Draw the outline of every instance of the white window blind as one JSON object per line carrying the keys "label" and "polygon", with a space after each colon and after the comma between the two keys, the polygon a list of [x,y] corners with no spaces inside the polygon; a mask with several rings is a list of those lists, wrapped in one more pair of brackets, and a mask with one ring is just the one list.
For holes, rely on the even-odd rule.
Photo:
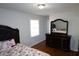
{"label": "white window blind", "polygon": [[31,30],[31,37],[34,37],[39,35],[39,20],[30,20],[30,24]]}

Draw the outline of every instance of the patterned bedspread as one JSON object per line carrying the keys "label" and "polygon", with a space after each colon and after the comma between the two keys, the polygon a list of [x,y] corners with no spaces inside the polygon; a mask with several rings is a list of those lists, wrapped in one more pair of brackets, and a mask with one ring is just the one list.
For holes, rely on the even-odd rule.
{"label": "patterned bedspread", "polygon": [[17,45],[13,47],[10,49],[4,51],[0,51],[0,56],[49,56],[49,54],[45,53],[33,48],[27,47],[26,46],[21,44],[17,44]]}

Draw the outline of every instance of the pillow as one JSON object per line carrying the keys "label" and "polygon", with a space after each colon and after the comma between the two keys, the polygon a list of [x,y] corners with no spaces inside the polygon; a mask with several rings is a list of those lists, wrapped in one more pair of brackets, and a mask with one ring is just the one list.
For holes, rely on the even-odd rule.
{"label": "pillow", "polygon": [[12,40],[9,40],[2,42],[2,48],[3,50],[7,50],[14,46],[15,46],[15,42],[14,39],[10,39]]}
{"label": "pillow", "polygon": [[2,42],[0,42],[0,51],[2,48]]}
{"label": "pillow", "polygon": [[11,48],[10,41],[8,39],[6,42],[5,40],[2,44],[2,49],[5,50],[6,48],[6,50]]}
{"label": "pillow", "polygon": [[11,39],[10,41],[9,39],[9,42],[11,46],[12,47],[16,45],[15,41],[13,40],[15,39]]}

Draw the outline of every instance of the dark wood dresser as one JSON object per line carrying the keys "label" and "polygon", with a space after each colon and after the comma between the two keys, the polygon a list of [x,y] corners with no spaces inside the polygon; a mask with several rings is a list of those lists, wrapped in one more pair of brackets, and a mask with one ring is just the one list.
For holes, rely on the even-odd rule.
{"label": "dark wood dresser", "polygon": [[57,33],[53,32],[52,34],[46,34],[46,46],[52,47],[55,48],[61,49],[69,51],[70,49],[70,38],[72,37],[63,33]]}

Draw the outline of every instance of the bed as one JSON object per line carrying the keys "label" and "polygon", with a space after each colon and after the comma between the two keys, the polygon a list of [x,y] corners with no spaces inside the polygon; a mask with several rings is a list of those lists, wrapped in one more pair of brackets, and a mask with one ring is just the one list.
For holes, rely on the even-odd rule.
{"label": "bed", "polygon": [[[17,28],[16,29],[14,29],[8,26],[5,26],[5,25],[0,25],[0,47],[3,47],[3,48],[0,48],[0,56],[50,56],[49,54],[43,52],[33,48],[30,47],[28,47],[27,46],[20,43],[20,38],[19,38],[19,30]],[[4,47],[8,46],[8,48],[4,48]],[[8,42],[8,43],[4,44],[5,42]],[[3,47],[3,46],[5,46]],[[15,43],[14,42],[15,42]],[[14,43],[14,44],[13,43]],[[2,44],[2,45],[1,44]],[[13,45],[12,44],[13,44]]]}

